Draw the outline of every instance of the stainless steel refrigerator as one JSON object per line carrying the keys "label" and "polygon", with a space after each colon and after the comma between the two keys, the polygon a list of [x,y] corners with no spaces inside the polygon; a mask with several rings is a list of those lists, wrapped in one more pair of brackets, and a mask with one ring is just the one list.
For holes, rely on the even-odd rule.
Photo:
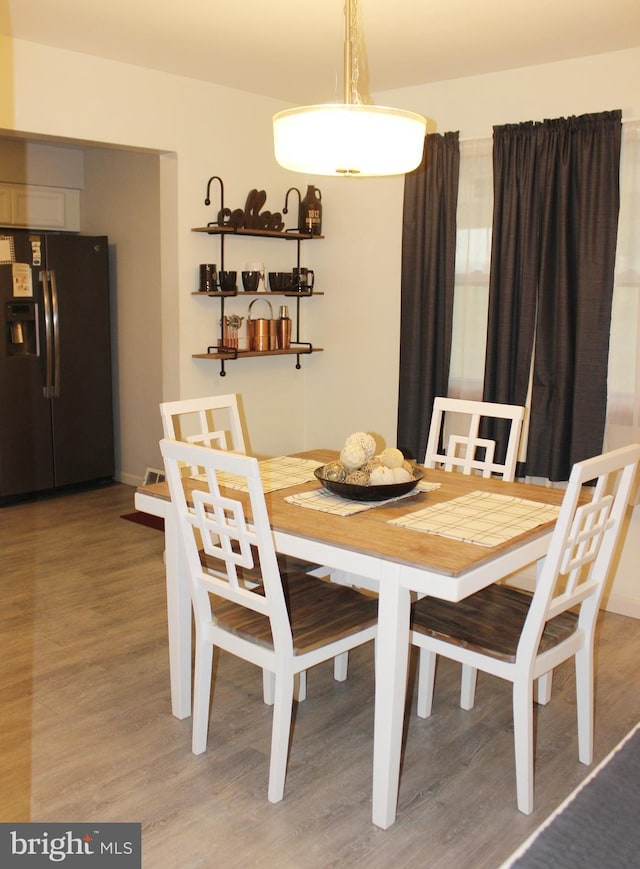
{"label": "stainless steel refrigerator", "polygon": [[108,252],[108,238],[0,228],[0,502],[17,496],[113,478],[114,462]]}

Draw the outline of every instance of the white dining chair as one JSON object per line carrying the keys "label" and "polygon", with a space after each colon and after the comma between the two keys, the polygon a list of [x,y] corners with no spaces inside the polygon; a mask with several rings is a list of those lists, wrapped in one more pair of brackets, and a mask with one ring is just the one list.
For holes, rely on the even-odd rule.
{"label": "white dining chair", "polygon": [[578,463],[573,467],[549,548],[533,595],[509,587],[495,584],[455,604],[427,597],[416,602],[412,608],[411,641],[420,651],[418,682],[418,714],[425,718],[431,714],[436,658],[439,654],[463,664],[460,704],[465,710],[474,707],[477,669],[512,682],[515,758],[518,809],[528,815],[533,809],[533,682],[566,660],[575,658],[579,761],[591,764],[593,752],[593,655],[594,629],[604,588],[612,564],[626,533],[626,515],[640,456],[640,445],[636,444]]}
{"label": "white dining chair", "polygon": [[[496,475],[501,476],[507,483],[515,480],[521,433],[526,410],[524,406],[442,397],[435,397],[424,462],[425,468],[439,467],[447,471],[457,470],[468,475],[476,472],[486,478]],[[480,437],[480,427],[484,419],[504,420],[504,461],[496,461],[497,444],[495,440]],[[536,687],[536,698],[545,703],[550,699],[552,687],[552,673],[542,679]]]}
{"label": "white dining chair", "polygon": [[[426,468],[441,467],[448,471],[459,469],[464,473],[481,472],[484,478],[497,474],[510,483],[515,477],[521,431],[526,408],[521,406],[443,397],[435,397],[424,462]],[[504,460],[496,460],[496,441],[480,437],[479,432],[483,418],[504,419],[507,430]]]}
{"label": "white dining chair", "polygon": [[[377,631],[377,600],[347,588],[301,574],[284,581],[279,571],[257,458],[165,439],[160,442],[171,496],[171,501],[188,565],[195,624],[195,665],[192,749],[196,755],[206,750],[209,719],[213,652],[216,647],[252,663],[266,671],[273,687],[273,714],[268,799],[276,803],[283,798],[290,735],[295,674],[347,652],[374,639]],[[246,511],[240,499],[221,494],[217,475],[223,472],[239,475],[246,483],[250,501]],[[193,507],[187,504],[181,468],[183,462],[203,468],[206,476],[206,489],[192,491]],[[243,583],[241,570],[259,570],[261,585]],[[201,561],[200,546],[205,547],[206,565]],[[253,742],[257,734],[247,731],[246,738]]]}
{"label": "white dining chair", "polygon": [[[243,454],[247,453],[237,394],[231,393],[160,403],[160,411],[164,437],[171,440],[177,440]],[[292,576],[304,572],[322,576],[329,572],[317,564],[278,554],[278,560],[281,573]],[[340,661],[336,661],[336,679],[343,680],[347,678],[348,655],[344,655]],[[296,699],[303,702],[306,695],[306,673],[300,673],[297,680]],[[183,472],[194,477],[203,471],[196,467],[183,468]],[[269,701],[269,687],[265,681],[265,701]],[[246,571],[246,579],[250,580],[250,572]]]}

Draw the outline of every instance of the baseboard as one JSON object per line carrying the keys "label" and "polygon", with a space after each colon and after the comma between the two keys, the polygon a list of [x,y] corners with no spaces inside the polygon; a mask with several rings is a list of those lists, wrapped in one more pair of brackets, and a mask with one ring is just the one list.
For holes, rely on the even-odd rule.
{"label": "baseboard", "polygon": [[142,477],[134,475],[123,472],[117,472],[114,478],[119,482],[128,485],[133,486],[137,488],[142,484]]}

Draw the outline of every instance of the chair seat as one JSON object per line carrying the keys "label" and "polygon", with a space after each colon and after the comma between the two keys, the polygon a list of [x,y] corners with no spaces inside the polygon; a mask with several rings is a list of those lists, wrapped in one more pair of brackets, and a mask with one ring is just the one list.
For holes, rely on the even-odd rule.
{"label": "chair seat", "polygon": [[[532,598],[530,594],[507,586],[492,585],[459,602],[452,603],[429,597],[422,598],[413,605],[411,628],[421,633],[510,662],[514,662],[519,641]],[[565,612],[547,622],[540,642],[539,651],[543,652],[568,638],[575,631],[578,618],[574,612]]]}
{"label": "chair seat", "polygon": [[[300,655],[326,645],[346,635],[350,635],[377,624],[378,603],[376,598],[368,597],[350,588],[338,585],[300,573],[283,578],[283,585],[291,626],[295,654]],[[212,595],[215,624],[225,630],[267,647],[273,647],[269,619],[261,614]],[[256,592],[264,592],[259,587]]]}

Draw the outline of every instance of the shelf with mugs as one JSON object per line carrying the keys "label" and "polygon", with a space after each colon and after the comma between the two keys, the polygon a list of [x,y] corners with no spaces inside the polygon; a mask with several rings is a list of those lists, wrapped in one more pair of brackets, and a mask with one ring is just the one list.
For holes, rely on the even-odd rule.
{"label": "shelf with mugs", "polygon": [[[192,228],[192,232],[218,237],[220,269],[213,263],[200,265],[200,288],[191,295],[218,299],[220,314],[220,336],[215,345],[209,346],[206,353],[193,354],[193,359],[212,359],[220,361],[220,375],[225,376],[225,362],[242,358],[265,356],[293,355],[297,357],[296,368],[301,369],[301,356],[323,350],[301,340],[300,317],[300,303],[302,299],[325,294],[314,289],[314,270],[301,267],[301,242],[322,240],[320,192],[310,185],[304,201],[298,188],[288,188],[282,213],[287,214],[289,195],[295,191],[299,198],[298,226],[294,229],[285,229],[281,214],[262,210],[266,200],[266,192],[255,189],[250,191],[243,209],[229,209],[224,206],[224,186],[220,176],[212,176],[208,181],[205,205],[211,205],[211,184],[215,181],[220,185],[220,209],[215,222]],[[267,350],[247,335],[247,350],[238,346],[238,324],[245,318],[233,313],[226,316],[225,305],[243,297],[251,297],[247,319],[247,328],[251,322],[251,308],[260,299],[267,300],[272,318],[257,318],[263,323],[274,323],[272,306],[268,300],[273,295],[295,300],[289,326],[291,339],[282,346],[269,342]],[[292,241],[296,243],[295,266],[287,271],[265,273],[263,263],[249,263],[244,272],[228,271],[225,265],[225,241],[232,237]],[[228,332],[228,326],[234,322],[233,333]],[[234,341],[229,341],[229,334],[236,336]],[[308,227],[309,231],[300,230]]]}
{"label": "shelf with mugs", "polygon": [[265,238],[282,239],[296,242],[296,267],[300,268],[301,258],[301,245],[303,241],[321,240],[325,238],[321,234],[303,233],[296,230],[286,230],[280,231],[265,229],[242,227],[224,224],[210,224],[205,227],[192,228],[192,232],[205,233],[209,235],[219,237],[220,253],[220,271],[225,271],[225,242],[229,237],[244,238]]}

